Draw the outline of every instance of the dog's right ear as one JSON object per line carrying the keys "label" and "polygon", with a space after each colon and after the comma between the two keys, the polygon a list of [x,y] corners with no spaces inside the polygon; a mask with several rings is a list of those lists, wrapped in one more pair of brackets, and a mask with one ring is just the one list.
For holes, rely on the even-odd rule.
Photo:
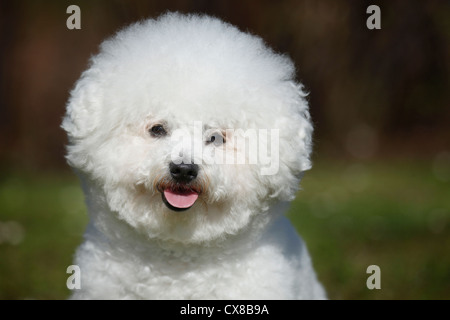
{"label": "dog's right ear", "polygon": [[67,147],[67,153],[66,157],[70,165],[80,169],[84,168],[89,161],[84,150],[89,143],[89,140],[95,139],[95,131],[98,126],[99,120],[99,116],[102,106],[100,99],[101,95],[96,69],[90,68],[84,72],[76,83],[70,94],[66,107],[66,112],[61,127],[67,132],[69,143]]}
{"label": "dog's right ear", "polygon": [[86,138],[88,136],[93,132],[97,125],[98,114],[101,108],[101,104],[98,98],[102,96],[98,87],[94,70],[88,68],[81,76],[72,90],[66,107],[66,112],[61,127],[68,133],[69,141]]}

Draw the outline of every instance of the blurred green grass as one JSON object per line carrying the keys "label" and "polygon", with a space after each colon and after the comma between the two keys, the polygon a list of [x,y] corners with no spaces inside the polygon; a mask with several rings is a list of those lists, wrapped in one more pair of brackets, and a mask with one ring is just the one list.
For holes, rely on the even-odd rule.
{"label": "blurred green grass", "polygon": [[[450,299],[450,185],[448,181],[450,168],[436,170],[432,162],[406,160],[369,163],[340,163],[336,164],[324,163],[316,165],[311,172],[306,174],[296,201],[292,205],[289,216],[307,243],[317,272],[332,299]],[[368,290],[366,280],[370,275],[366,271],[369,265],[378,265],[381,270],[381,289]],[[438,176],[435,172],[441,172],[446,175]]]}
{"label": "blurred green grass", "polygon": [[[437,176],[430,161],[395,161],[391,160],[366,163],[326,162],[315,164],[313,169],[305,175],[297,198],[292,204],[288,215],[307,243],[319,278],[325,286],[331,299],[450,299],[450,185],[447,174],[444,178]],[[66,287],[66,268],[71,264],[75,248],[79,245],[87,220],[83,197],[77,178],[72,173],[29,173],[17,171],[2,174],[0,182],[0,299],[65,299],[70,292]],[[381,290],[370,290],[366,287],[367,267],[374,264],[381,268]]]}
{"label": "blurred green grass", "polygon": [[82,234],[88,219],[84,205],[83,195],[76,177],[69,173],[60,174],[56,173],[26,173],[17,171],[5,175],[0,184],[0,221],[3,225],[3,234],[5,234],[5,223],[13,221],[20,226],[16,240],[17,244],[12,243],[3,235],[0,245],[0,299],[64,299],[70,293],[66,286],[66,280],[68,276],[65,269],[71,264],[75,248],[80,243]]}

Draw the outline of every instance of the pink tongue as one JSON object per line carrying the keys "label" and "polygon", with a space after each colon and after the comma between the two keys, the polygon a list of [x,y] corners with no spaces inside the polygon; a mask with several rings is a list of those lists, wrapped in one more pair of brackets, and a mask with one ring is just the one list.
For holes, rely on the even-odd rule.
{"label": "pink tongue", "polygon": [[167,189],[165,190],[164,191],[164,195],[169,204],[177,208],[188,208],[192,206],[198,198],[198,194],[194,192],[184,193],[177,193]]}

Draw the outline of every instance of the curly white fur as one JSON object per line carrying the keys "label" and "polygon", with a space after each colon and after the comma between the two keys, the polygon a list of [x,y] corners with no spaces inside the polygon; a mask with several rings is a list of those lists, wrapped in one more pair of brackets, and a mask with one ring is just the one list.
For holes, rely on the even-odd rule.
{"label": "curly white fur", "polygon": [[[85,241],[77,251],[75,263],[81,267],[82,288],[73,292],[73,298],[263,299],[325,298],[325,292],[317,280],[306,247],[283,215],[289,201],[294,198],[303,172],[311,167],[310,159],[312,126],[302,86],[294,80],[295,69],[290,59],[271,51],[261,39],[212,17],[169,13],[155,20],[147,20],[131,25],[104,42],[71,93],[62,127],[67,131],[69,139],[67,158],[81,178],[91,220],[85,234]],[[185,132],[185,136],[194,137],[197,123],[202,123],[201,150],[225,157],[247,152],[233,141],[246,130],[277,129],[279,161],[276,174],[262,175],[260,163],[229,164],[201,163],[195,187],[200,197],[191,208],[182,212],[173,212],[162,200],[160,186],[172,185],[168,168],[176,142],[169,138],[176,132]],[[216,131],[227,132],[224,144],[205,143],[205,137]],[[184,145],[179,157],[191,159],[202,156]],[[156,124],[164,126],[165,137],[153,137],[148,131]]]}

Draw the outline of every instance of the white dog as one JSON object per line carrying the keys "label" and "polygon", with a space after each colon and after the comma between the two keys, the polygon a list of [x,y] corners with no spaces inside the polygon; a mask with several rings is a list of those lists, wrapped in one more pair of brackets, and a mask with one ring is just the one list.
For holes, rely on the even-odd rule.
{"label": "white dog", "polygon": [[62,127],[67,131],[69,139],[67,158],[81,178],[90,217],[83,244],[77,250],[75,262],[81,269],[81,289],[73,291],[72,298],[80,299],[326,299],[325,292],[317,279],[305,245],[283,214],[296,193],[303,173],[311,167],[310,160],[312,126],[302,86],[294,80],[295,69],[290,59],[267,48],[263,41],[215,18],[204,16],[168,13],[155,20],[147,20],[131,25],[104,42],[71,93]]}

